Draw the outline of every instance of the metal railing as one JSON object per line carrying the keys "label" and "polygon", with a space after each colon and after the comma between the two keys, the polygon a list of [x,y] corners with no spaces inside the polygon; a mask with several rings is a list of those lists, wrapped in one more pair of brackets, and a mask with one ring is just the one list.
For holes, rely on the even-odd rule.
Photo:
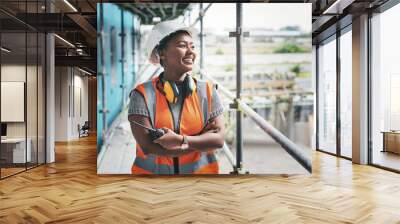
{"label": "metal railing", "polygon": [[311,159],[306,156],[303,152],[301,148],[294,143],[273,126],[268,123],[265,119],[256,112],[249,106],[241,100],[236,98],[234,94],[223,86],[210,76],[203,70],[201,68],[200,73],[202,76],[218,86],[218,90],[225,96],[231,100],[237,102],[238,106],[238,110],[239,110],[246,114],[265,132],[269,135],[279,144],[284,148],[289,155],[290,155],[301,165],[309,172],[311,173],[312,169],[311,163]]}

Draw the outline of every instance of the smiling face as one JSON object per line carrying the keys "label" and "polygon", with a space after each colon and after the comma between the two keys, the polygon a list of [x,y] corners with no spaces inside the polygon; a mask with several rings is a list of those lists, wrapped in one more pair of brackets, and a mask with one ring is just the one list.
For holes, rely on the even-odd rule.
{"label": "smiling face", "polygon": [[166,43],[166,48],[160,51],[160,58],[162,61],[163,68],[168,70],[178,72],[179,74],[183,74],[189,71],[192,71],[194,63],[196,58],[196,54],[192,37],[188,33],[184,32],[180,32],[172,38]]}

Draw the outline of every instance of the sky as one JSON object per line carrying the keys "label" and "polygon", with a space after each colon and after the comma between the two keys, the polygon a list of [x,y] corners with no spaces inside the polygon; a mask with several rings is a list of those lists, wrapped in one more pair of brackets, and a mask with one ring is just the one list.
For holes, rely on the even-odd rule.
{"label": "sky", "polygon": [[[310,32],[311,30],[311,4],[283,3],[243,3],[243,23],[245,28],[267,28],[278,29],[285,26],[299,26],[302,30]],[[204,24],[205,28],[234,28],[236,23],[236,3],[213,3],[213,4],[206,13],[204,20]],[[192,22],[198,16],[198,6],[195,6],[192,12]],[[209,4],[204,3],[204,9]]]}

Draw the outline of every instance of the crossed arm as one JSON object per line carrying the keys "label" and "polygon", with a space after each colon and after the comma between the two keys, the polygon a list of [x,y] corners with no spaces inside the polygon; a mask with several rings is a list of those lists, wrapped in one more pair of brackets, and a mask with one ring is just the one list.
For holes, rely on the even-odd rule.
{"label": "crossed arm", "polygon": [[[199,135],[191,136],[187,136],[189,145],[189,149],[183,151],[179,149],[183,141],[183,136],[175,133],[175,132],[167,128],[163,128],[166,133],[161,137],[152,142],[149,136],[149,131],[131,122],[131,130],[137,142],[142,148],[145,154],[154,154],[164,156],[174,157],[186,154],[195,151],[206,151],[222,147],[224,143],[224,123],[222,115],[219,115],[210,122],[207,125]],[[135,121],[151,128],[150,122],[148,117],[139,115],[129,115],[128,119],[131,121]]]}

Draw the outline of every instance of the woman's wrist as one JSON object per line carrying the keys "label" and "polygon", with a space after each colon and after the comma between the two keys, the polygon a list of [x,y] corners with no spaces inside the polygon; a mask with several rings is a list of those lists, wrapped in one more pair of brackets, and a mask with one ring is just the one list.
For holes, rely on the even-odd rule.
{"label": "woman's wrist", "polygon": [[184,135],[183,136],[183,140],[181,146],[181,150],[184,151],[188,150],[189,149],[189,145],[188,136]]}
{"label": "woman's wrist", "polygon": [[179,141],[181,146],[182,145],[184,141],[184,137],[181,133],[179,136]]}

